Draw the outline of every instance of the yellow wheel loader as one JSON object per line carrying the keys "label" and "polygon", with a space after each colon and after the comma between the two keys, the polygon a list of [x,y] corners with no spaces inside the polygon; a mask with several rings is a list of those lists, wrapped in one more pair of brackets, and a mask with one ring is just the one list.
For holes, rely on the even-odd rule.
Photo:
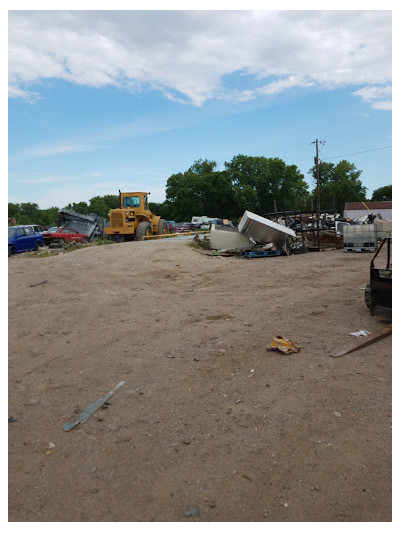
{"label": "yellow wheel loader", "polygon": [[104,230],[104,236],[119,242],[135,240],[142,240],[142,237],[156,234],[160,235],[168,233],[168,225],[167,221],[155,215],[150,211],[148,198],[151,193],[145,192],[123,192],[119,191],[120,203],[120,208],[110,210],[108,214],[108,221]]}

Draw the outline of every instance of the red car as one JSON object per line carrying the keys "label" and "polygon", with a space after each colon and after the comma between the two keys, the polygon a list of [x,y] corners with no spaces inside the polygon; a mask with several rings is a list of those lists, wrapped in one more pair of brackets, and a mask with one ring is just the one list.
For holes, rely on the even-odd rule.
{"label": "red car", "polygon": [[183,233],[192,231],[192,227],[190,223],[183,222],[181,223],[175,223],[171,231],[173,232],[171,233]]}
{"label": "red car", "polygon": [[43,233],[43,239],[46,246],[52,243],[57,243],[62,246],[64,243],[77,242],[85,243],[88,242],[88,235],[86,234],[80,233],[73,229],[68,227],[53,227]]}

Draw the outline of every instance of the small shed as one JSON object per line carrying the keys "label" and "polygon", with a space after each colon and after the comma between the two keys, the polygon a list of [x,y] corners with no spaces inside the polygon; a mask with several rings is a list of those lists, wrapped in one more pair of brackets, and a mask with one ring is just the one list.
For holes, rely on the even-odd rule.
{"label": "small shed", "polygon": [[392,201],[367,201],[365,202],[346,202],[344,212],[344,217],[352,220],[361,218],[372,213],[380,214],[383,220],[392,220]]}

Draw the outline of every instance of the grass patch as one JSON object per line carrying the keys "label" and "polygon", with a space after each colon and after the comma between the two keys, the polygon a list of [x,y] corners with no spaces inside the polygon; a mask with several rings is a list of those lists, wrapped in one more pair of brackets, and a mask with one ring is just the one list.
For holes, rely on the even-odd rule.
{"label": "grass patch", "polygon": [[105,239],[97,238],[99,239],[95,239],[91,244],[98,246],[112,244],[116,244],[114,243],[116,242],[111,239]]}
{"label": "grass patch", "polygon": [[72,242],[65,245],[64,247],[50,248],[48,250],[36,252],[32,252],[32,257],[43,258],[49,257],[53,257],[62,253],[67,253],[84,248],[111,244],[115,244],[114,240],[106,239],[102,239],[98,238],[91,242],[85,243],[80,243]]}
{"label": "grass patch", "polygon": [[54,257],[52,256],[58,255],[51,250],[45,250],[47,251],[43,251],[37,252],[32,254],[32,257],[39,258]]}
{"label": "grass patch", "polygon": [[210,242],[209,238],[204,236],[202,240],[197,234],[188,244],[189,246],[193,248],[209,250],[211,249]]}

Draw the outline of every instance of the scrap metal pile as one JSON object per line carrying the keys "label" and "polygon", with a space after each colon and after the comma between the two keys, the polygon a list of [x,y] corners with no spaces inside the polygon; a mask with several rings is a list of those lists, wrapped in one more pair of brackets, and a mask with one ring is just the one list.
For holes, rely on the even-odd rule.
{"label": "scrap metal pile", "polygon": [[288,253],[291,245],[296,242],[296,233],[291,229],[283,225],[260,216],[246,210],[239,223],[238,228],[213,225],[210,232],[210,246],[212,250],[239,255],[248,258],[274,256]]}
{"label": "scrap metal pile", "polygon": [[264,217],[246,210],[237,228],[212,225],[210,233],[210,248],[219,252],[248,257],[262,257],[286,254],[297,254],[327,248],[343,249],[343,251],[375,251],[379,243],[383,238],[391,236],[391,221],[381,220],[380,216],[373,213],[359,220],[350,220],[341,218],[339,214],[303,213],[281,216],[277,212]]}

